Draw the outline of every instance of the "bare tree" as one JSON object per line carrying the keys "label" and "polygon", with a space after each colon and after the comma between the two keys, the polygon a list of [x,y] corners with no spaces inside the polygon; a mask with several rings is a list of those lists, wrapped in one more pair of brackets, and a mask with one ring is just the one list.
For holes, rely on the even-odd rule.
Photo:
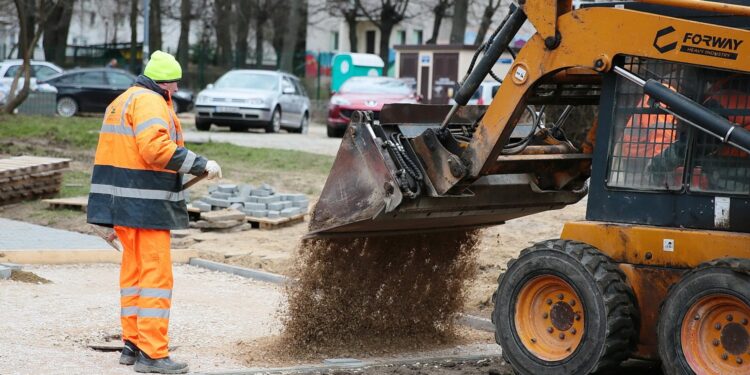
{"label": "bare tree", "polygon": [[282,70],[289,72],[293,72],[294,68],[294,58],[299,32],[300,25],[303,24],[303,11],[306,1],[298,0],[292,0],[290,3],[288,23],[289,27],[288,32],[284,33],[283,43],[283,47],[281,55],[281,61],[280,66]]}
{"label": "bare tree", "polygon": [[236,15],[237,16],[237,20],[235,24],[236,28],[235,32],[236,36],[235,45],[235,67],[245,67],[246,65],[248,50],[248,42],[249,26],[252,12],[252,8],[251,0],[238,0]]}
{"label": "bare tree", "polygon": [[409,7],[409,0],[381,0],[374,5],[364,4],[362,0],[355,0],[358,8],[380,31],[380,56],[384,62],[383,73],[387,72],[390,64],[389,57],[390,36],[394,27],[408,17],[406,13]]}
{"label": "bare tree", "polygon": [[[2,113],[11,114],[22,103],[27,99],[30,90],[31,72],[30,62],[36,45],[43,32],[43,26],[49,17],[49,12],[45,13],[41,12],[42,6],[37,10],[35,1],[23,0],[14,0],[20,29],[19,38],[19,53],[23,61],[21,69],[17,70],[10,88],[7,100],[5,105],[2,109]],[[22,74],[24,78],[23,86],[20,91],[16,93],[19,80]],[[27,22],[32,19],[40,21],[37,29],[33,23],[30,28]],[[31,16],[28,12],[34,13]],[[29,8],[29,3],[33,4]],[[52,6],[57,6],[55,2]]]}
{"label": "bare tree", "polygon": [[193,18],[191,11],[192,4],[191,0],[180,0],[180,33],[177,50],[177,59],[181,66],[187,69],[189,61],[189,39],[191,22]]}
{"label": "bare tree", "polygon": [[49,19],[43,26],[43,47],[46,60],[51,61],[59,65],[63,65],[65,61],[65,56],[67,41],[75,0],[62,0],[56,3],[50,0],[41,0],[42,9],[49,9],[50,14]]}
{"label": "bare tree", "polygon": [[255,47],[256,67],[261,67],[263,62],[263,53],[264,31],[265,25],[269,17],[272,13],[273,7],[277,6],[276,1],[270,0],[253,0],[252,5],[253,3],[252,11],[255,30]]}
{"label": "bare tree", "polygon": [[162,50],[162,42],[161,23],[162,13],[161,0],[150,0],[149,19],[149,51],[152,53],[157,50]]}
{"label": "bare tree", "polygon": [[129,68],[134,74],[141,73],[137,71],[137,30],[138,8],[138,4],[140,0],[131,0],[130,17],[129,21],[131,32],[130,45],[130,49]]}
{"label": "bare tree", "polygon": [[486,0],[487,2],[481,20],[474,44],[478,46],[483,43],[492,21],[492,18],[501,5],[502,0]]}
{"label": "bare tree", "polygon": [[447,11],[450,7],[454,5],[454,0],[438,0],[431,10],[433,14],[433,25],[432,34],[430,38],[426,41],[426,44],[436,44],[440,28],[442,21],[445,16]]}
{"label": "bare tree", "polygon": [[468,6],[469,0],[455,0],[454,6],[454,10],[452,27],[450,37],[450,44],[464,44],[464,36],[466,31],[467,21]]}
{"label": "bare tree", "polygon": [[230,67],[232,64],[232,45],[230,28],[231,24],[230,19],[232,15],[232,0],[215,0],[214,3],[215,14],[214,21],[214,27],[216,31],[217,51],[218,65],[225,67]]}
{"label": "bare tree", "polygon": [[348,36],[351,52],[357,52],[357,43],[358,45],[357,31],[358,17],[361,13],[354,0],[332,0],[327,1],[328,9],[328,13],[333,16],[343,17],[348,27]]}

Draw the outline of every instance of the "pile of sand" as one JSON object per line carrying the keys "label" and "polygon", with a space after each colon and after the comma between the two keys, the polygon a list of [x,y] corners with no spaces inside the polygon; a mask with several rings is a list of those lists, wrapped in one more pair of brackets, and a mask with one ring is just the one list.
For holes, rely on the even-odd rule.
{"label": "pile of sand", "polygon": [[478,240],[478,231],[444,231],[431,233],[358,238],[310,239],[301,244],[294,276],[298,281],[287,286],[288,306],[282,318],[284,326],[283,338],[290,350],[313,352],[338,348],[376,350],[380,347],[417,347],[454,338],[455,316],[463,308],[467,286],[476,272],[475,250]]}
{"label": "pile of sand", "polygon": [[26,271],[20,270],[12,270],[10,280],[18,281],[19,282],[39,284],[44,284],[51,283],[51,281],[45,278],[39,276],[34,273]]}

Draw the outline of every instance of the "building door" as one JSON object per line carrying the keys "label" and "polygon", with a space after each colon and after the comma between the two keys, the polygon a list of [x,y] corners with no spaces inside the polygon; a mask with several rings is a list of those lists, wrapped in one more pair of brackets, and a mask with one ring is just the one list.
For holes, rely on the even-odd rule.
{"label": "building door", "polygon": [[457,85],[458,65],[458,53],[434,53],[433,56],[432,94],[430,103],[437,104],[448,104]]}
{"label": "building door", "polygon": [[401,53],[400,55],[399,70],[398,74],[399,78],[410,78],[414,80],[413,82],[416,83],[418,76],[418,53]]}
{"label": "building door", "polygon": [[429,70],[430,70],[429,66],[421,66],[421,77],[420,86],[420,94],[422,97],[424,102],[428,104],[429,94]]}
{"label": "building door", "polygon": [[366,31],[366,53],[375,54],[375,43],[376,31],[372,30],[368,31]]}

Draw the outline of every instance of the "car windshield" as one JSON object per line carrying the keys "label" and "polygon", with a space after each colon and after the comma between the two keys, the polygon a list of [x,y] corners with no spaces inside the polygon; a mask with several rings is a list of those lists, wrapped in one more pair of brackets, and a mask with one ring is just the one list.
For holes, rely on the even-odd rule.
{"label": "car windshield", "polygon": [[221,77],[215,84],[215,88],[238,88],[264,90],[272,91],[277,90],[278,84],[278,79],[275,75],[246,72],[230,72]]}
{"label": "car windshield", "polygon": [[342,93],[360,93],[369,94],[374,93],[397,94],[409,95],[412,91],[409,85],[403,81],[395,79],[349,79],[341,86],[340,91]]}

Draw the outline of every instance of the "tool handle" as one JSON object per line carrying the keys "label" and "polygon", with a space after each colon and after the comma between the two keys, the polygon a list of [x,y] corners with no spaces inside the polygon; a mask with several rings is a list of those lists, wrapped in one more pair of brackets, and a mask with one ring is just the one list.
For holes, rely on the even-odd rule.
{"label": "tool handle", "polygon": [[208,172],[204,172],[204,173],[200,175],[193,178],[187,182],[183,184],[182,189],[182,190],[186,190],[194,185],[204,179],[208,176]]}

